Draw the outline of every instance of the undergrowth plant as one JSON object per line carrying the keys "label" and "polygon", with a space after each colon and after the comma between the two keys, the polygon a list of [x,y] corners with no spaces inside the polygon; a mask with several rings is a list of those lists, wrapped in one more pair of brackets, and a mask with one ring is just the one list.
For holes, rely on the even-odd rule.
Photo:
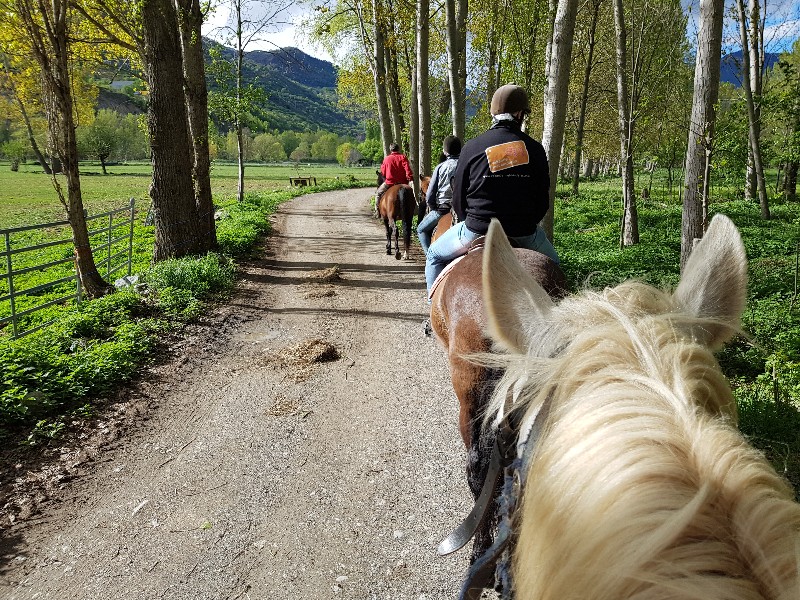
{"label": "undergrowth plant", "polygon": [[[235,277],[235,258],[249,252],[262,234],[270,231],[268,217],[284,201],[309,192],[353,187],[351,181],[331,181],[315,187],[249,194],[241,204],[228,198],[218,201],[219,219],[217,223],[219,251],[200,256],[166,260],[152,265],[153,229],[142,224],[144,214],[135,224],[133,244],[133,273],[140,275],[138,283],[99,299],[83,302],[78,306],[55,306],[35,313],[24,323],[31,327],[55,317],[55,322],[29,335],[16,339],[0,334],[0,437],[11,437],[35,444],[60,435],[71,418],[91,416],[93,402],[129,379],[152,357],[159,340],[168,332],[199,316],[207,303],[224,299],[231,292]],[[53,294],[64,293],[57,290],[42,293],[30,301],[40,304]],[[37,285],[34,279],[26,281],[25,286]],[[47,240],[40,237],[35,243]]]}

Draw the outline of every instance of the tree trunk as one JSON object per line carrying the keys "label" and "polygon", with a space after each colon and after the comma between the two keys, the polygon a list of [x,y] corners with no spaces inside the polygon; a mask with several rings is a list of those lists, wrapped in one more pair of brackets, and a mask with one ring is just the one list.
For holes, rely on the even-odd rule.
{"label": "tree trunk", "polygon": [[185,84],[184,91],[185,95],[193,159],[192,179],[194,184],[195,200],[199,219],[198,226],[200,232],[199,249],[203,251],[215,249],[217,244],[210,176],[210,159],[208,139],[208,94],[206,85],[201,30],[203,19],[199,0],[176,0],[178,9]]}
{"label": "tree trunk", "polygon": [[700,17],[694,83],[693,100],[685,164],[684,196],[682,213],[681,270],[684,267],[693,248],[695,240],[702,238],[704,232],[703,209],[702,199],[708,188],[708,177],[705,173],[706,156],[711,154],[716,115],[715,106],[718,98],[723,19],[724,15],[724,0],[701,0],[699,8]]}
{"label": "tree trunk", "polygon": [[553,210],[565,123],[573,37],[578,0],[560,0],[555,15],[549,64],[547,68],[548,78],[544,109],[544,122],[542,143],[548,159],[550,180],[549,209],[543,221],[543,226],[549,239],[553,241]]}
{"label": "tree trunk", "polygon": [[409,66],[412,79],[411,84],[410,119],[409,132],[409,160],[411,168],[416,177],[415,177],[412,183],[415,196],[418,200],[420,196],[419,180],[422,175],[422,171],[420,167],[419,122],[419,118],[418,105],[416,101],[417,91],[417,74],[415,69],[410,64]]}
{"label": "tree trunk", "polygon": [[389,146],[392,142],[391,120],[387,97],[385,55],[385,39],[383,31],[383,26],[380,14],[379,0],[373,0],[374,38],[374,67],[373,71],[379,120],[385,156],[389,154]]}
{"label": "tree trunk", "polygon": [[[749,142],[753,158],[753,165],[756,175],[758,196],[762,218],[769,219],[770,213],[760,145],[758,137],[759,129],[755,109],[755,102],[751,85],[751,70],[753,66],[750,62],[750,53],[746,51],[742,53],[743,63],[743,69],[742,86],[745,92],[749,124]],[[743,0],[737,0],[737,7],[739,12],[740,26],[740,31],[744,48],[748,46],[748,39]]]}
{"label": "tree trunk", "polygon": [[419,175],[432,175],[431,152],[431,112],[429,82],[429,21],[430,0],[417,0],[417,31],[416,42],[417,59],[416,63],[417,75],[417,92],[418,112],[420,121],[419,132]]}
{"label": "tree trunk", "polygon": [[633,124],[630,112],[629,101],[627,63],[627,36],[624,11],[622,0],[614,0],[614,7],[616,38],[616,61],[617,95],[620,141],[620,157],[622,169],[623,213],[620,237],[621,247],[633,245],[639,243],[638,222],[638,214],[634,186],[633,158],[632,154]]}
{"label": "tree trunk", "polygon": [[465,140],[466,106],[466,24],[467,0],[445,0],[445,12],[447,36],[448,78],[451,95],[451,109],[453,134],[461,140]]}
{"label": "tree trunk", "polygon": [[[53,0],[46,5],[33,4],[27,0],[17,0],[15,6],[24,24],[35,57],[41,69],[45,110],[48,122],[50,152],[63,168],[53,173],[63,172],[67,182],[67,193],[65,198],[59,180],[53,174],[53,183],[60,200],[65,208],[72,232],[76,269],[83,293],[92,299],[114,290],[97,271],[91,247],[82,199],[74,118],[74,108],[70,75],[69,55],[68,8],[66,0]],[[40,11],[41,6],[46,6],[49,27],[45,30],[40,24]]]}
{"label": "tree trunk", "polygon": [[398,67],[396,51],[391,46],[386,48],[386,79],[391,110],[393,140],[399,144],[404,151],[406,150],[403,140],[404,125],[403,118],[403,110],[398,78]]}
{"label": "tree trunk", "polygon": [[153,179],[150,189],[155,225],[154,261],[197,253],[201,250],[199,222],[192,184],[192,165],[189,136],[186,127],[179,125],[188,123],[183,88],[183,69],[177,19],[173,0],[144,0],[142,4],[143,39],[144,43],[143,57],[150,96],[148,115],[153,171]]}
{"label": "tree trunk", "polygon": [[244,159],[245,161],[243,140],[242,107],[243,63],[244,53],[243,36],[242,3],[238,1],[234,3],[237,21],[236,38],[237,45],[236,50],[236,111],[234,127],[236,132],[237,144],[238,173],[237,192],[237,201],[241,203],[244,197]]}
{"label": "tree trunk", "polygon": [[6,66],[7,79],[13,95],[24,121],[29,142],[33,152],[43,169],[45,174],[52,175],[52,171],[46,159],[40,150],[35,138],[30,119],[26,109],[19,95]]}
{"label": "tree trunk", "polygon": [[793,161],[786,165],[786,170],[784,178],[784,192],[786,195],[787,199],[794,200],[796,196],[796,189],[798,169],[800,165],[797,161]]}
{"label": "tree trunk", "polygon": [[596,41],[596,28],[599,15],[601,0],[593,0],[592,9],[593,9],[589,32],[587,61],[584,73],[583,85],[581,94],[579,114],[576,135],[576,144],[573,175],[572,190],[573,195],[579,194],[580,167],[582,158],[582,151],[584,136],[585,122],[588,99],[590,77],[593,64],[593,58]]}
{"label": "tree trunk", "polygon": [[[750,31],[749,42],[742,40],[743,51],[749,54],[750,73],[749,77],[754,103],[754,110],[755,120],[752,125],[755,130],[755,138],[760,144],[761,126],[761,107],[763,60],[763,31],[760,16],[760,9],[759,0],[748,0],[749,26]],[[754,151],[752,145],[748,142],[748,153],[745,198],[754,199],[758,198],[758,176],[753,155]]]}

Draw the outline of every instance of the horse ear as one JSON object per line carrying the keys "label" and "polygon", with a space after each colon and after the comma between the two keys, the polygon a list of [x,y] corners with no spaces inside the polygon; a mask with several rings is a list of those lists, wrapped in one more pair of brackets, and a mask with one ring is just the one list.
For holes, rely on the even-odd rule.
{"label": "horse ear", "polygon": [[544,316],[553,308],[553,302],[546,292],[532,276],[524,270],[517,259],[499,222],[494,218],[490,224],[486,238],[482,268],[482,279],[484,306],[488,323],[488,332],[496,342],[511,351],[522,353],[527,352],[528,342],[533,333],[534,321],[531,316]]}
{"label": "horse ear", "polygon": [[740,326],[740,318],[745,306],[747,285],[747,260],[743,243],[739,232],[729,217],[719,214],[714,216],[705,235],[692,252],[684,268],[680,283],[674,294],[674,299],[686,312],[695,317],[714,319],[718,324],[706,325],[693,331],[694,335],[713,349],[717,349],[734,335]]}

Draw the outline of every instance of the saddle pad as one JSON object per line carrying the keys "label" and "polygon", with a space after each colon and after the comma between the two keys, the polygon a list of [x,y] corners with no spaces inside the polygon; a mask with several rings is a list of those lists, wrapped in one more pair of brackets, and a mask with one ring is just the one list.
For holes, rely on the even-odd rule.
{"label": "saddle pad", "polygon": [[483,247],[484,236],[482,236],[473,241],[466,254],[458,257],[448,264],[438,276],[431,287],[428,299],[431,300],[437,287],[457,263],[463,259],[470,253]]}

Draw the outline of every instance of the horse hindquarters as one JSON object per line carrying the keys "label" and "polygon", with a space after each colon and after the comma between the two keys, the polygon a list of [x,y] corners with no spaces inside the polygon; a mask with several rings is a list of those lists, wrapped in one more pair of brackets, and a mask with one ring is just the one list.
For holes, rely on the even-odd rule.
{"label": "horse hindquarters", "polygon": [[416,206],[416,202],[412,188],[408,187],[401,190],[400,195],[400,200],[404,241],[404,259],[410,260],[411,232],[413,225],[413,219]]}

